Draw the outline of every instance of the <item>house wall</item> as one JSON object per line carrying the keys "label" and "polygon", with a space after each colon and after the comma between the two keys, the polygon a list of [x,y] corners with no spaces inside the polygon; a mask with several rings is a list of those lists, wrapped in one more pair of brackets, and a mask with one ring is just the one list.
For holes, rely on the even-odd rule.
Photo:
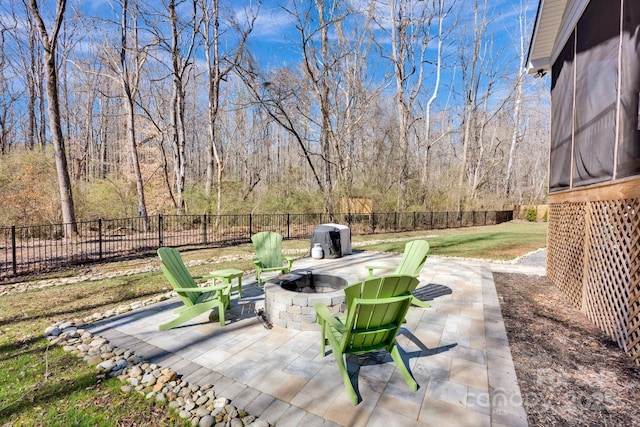
{"label": "house wall", "polygon": [[552,120],[551,135],[547,275],[569,300],[603,331],[613,338],[636,363],[640,366],[640,127],[639,123],[640,65],[640,2],[600,0],[591,0],[573,28],[567,42],[560,50],[552,65]]}
{"label": "house wall", "polygon": [[566,43],[559,52],[551,67],[551,107],[552,113],[550,163],[550,193],[618,180],[640,174],[640,127],[638,118],[640,99],[640,2],[593,0],[588,5],[574,27]]}

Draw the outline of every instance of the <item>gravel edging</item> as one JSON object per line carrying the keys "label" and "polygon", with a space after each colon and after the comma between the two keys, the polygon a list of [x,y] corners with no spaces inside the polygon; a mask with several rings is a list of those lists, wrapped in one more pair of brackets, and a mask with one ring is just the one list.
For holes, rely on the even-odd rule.
{"label": "gravel edging", "polygon": [[117,377],[123,384],[120,390],[125,393],[136,392],[148,399],[160,404],[165,404],[181,418],[190,421],[192,426],[211,427],[219,424],[231,427],[272,427],[269,423],[232,405],[232,400],[215,394],[212,383],[200,386],[183,381],[178,373],[170,369],[153,363],[149,363],[132,351],[111,345],[107,339],[91,333],[82,328],[90,323],[130,311],[171,298],[176,295],[173,291],[149,299],[121,306],[104,313],[96,313],[85,318],[59,322],[45,329],[44,334],[50,344],[60,345],[64,351],[74,354],[90,365],[95,366],[99,372],[110,377]]}

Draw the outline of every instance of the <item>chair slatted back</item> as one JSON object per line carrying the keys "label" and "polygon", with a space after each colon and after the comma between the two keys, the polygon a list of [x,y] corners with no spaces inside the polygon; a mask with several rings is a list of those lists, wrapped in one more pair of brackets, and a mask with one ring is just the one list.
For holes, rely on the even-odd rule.
{"label": "chair slatted back", "polygon": [[402,324],[411,303],[411,294],[407,294],[390,298],[368,299],[356,298],[352,301],[352,305],[349,309],[345,325],[347,331],[343,334],[341,346],[344,353],[359,354],[384,349],[388,351],[394,344],[397,333]]}
{"label": "chair slatted back", "polygon": [[263,268],[271,268],[283,266],[282,245],[283,236],[278,233],[270,231],[265,231],[254,234],[251,238],[255,248],[256,256],[260,261]]}
{"label": "chair slatted back", "polygon": [[410,275],[406,275],[392,274],[394,275],[379,276],[365,279],[361,282],[352,284],[344,288],[347,303],[347,307],[350,307],[351,303],[355,298],[374,299],[393,297],[413,292],[419,283],[418,279]]}
{"label": "chair slatted back", "polygon": [[427,258],[429,250],[429,243],[425,240],[417,240],[406,243],[403,256],[400,263],[395,272],[397,274],[409,275],[417,277],[420,273]]}
{"label": "chair slatted back", "polygon": [[[163,247],[158,249],[158,255],[162,263],[162,270],[165,276],[174,289],[197,287],[197,284],[189,272],[184,263],[180,254],[176,249],[168,247]],[[200,295],[197,293],[188,292],[186,293],[178,293],[184,304],[188,306],[194,305]]]}

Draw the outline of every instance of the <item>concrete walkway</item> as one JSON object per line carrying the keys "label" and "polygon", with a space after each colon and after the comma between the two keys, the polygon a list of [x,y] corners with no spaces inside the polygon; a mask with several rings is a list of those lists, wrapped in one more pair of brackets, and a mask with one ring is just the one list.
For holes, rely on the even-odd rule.
{"label": "concrete walkway", "polygon": [[[348,399],[333,355],[320,356],[320,332],[293,330],[277,327],[267,330],[254,314],[255,309],[264,306],[264,293],[256,288],[253,275],[243,278],[243,297],[239,302],[234,296],[225,327],[209,321],[206,314],[181,327],[161,333],[157,326],[174,317],[172,310],[182,305],[176,298],[94,324],[86,329],[109,340],[116,346],[132,350],[147,360],[177,371],[186,381],[200,385],[213,384],[217,395],[231,399],[233,405],[278,426],[461,426],[527,426],[526,420],[491,270],[544,275],[544,267],[430,257],[422,271],[416,296],[431,303],[431,309],[411,308],[398,340],[419,387],[418,392],[411,392],[388,355],[379,352],[367,357],[349,357],[348,365],[363,400],[356,407]],[[294,268],[330,271],[351,283],[366,278],[366,264],[397,264],[401,256],[362,252],[331,260],[299,259],[294,264]]]}

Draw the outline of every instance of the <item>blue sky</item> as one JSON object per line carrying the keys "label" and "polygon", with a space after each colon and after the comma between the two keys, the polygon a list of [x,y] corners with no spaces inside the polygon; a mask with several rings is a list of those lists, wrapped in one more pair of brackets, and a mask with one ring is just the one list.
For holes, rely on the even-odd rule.
{"label": "blue sky", "polygon": [[[285,0],[262,0],[254,30],[249,39],[249,47],[264,71],[288,65],[294,69],[301,60],[300,49],[300,36],[296,26],[296,18],[290,11],[297,7],[312,5],[314,0],[301,1]],[[513,77],[517,74],[517,60],[520,33],[518,20],[521,4],[520,0],[488,0],[487,5],[489,22],[486,31],[494,40],[493,50],[486,55],[501,55],[496,61],[500,70]],[[437,103],[445,105],[457,89],[461,73],[459,69],[459,44],[465,37],[464,32],[473,28],[473,0],[457,0],[454,4],[454,9],[445,22],[445,31],[454,28],[444,44],[446,63],[442,70],[441,87]],[[113,31],[119,20],[119,0],[69,0],[66,18],[70,21],[76,9],[80,8],[89,15],[112,19],[116,25],[103,27],[109,33],[99,34],[102,24],[97,27],[97,32],[75,47],[88,46],[87,52],[91,52],[91,43],[101,43],[105,37],[118,37]],[[375,9],[381,25],[375,29],[375,37],[379,45],[369,51],[367,77],[378,82],[383,75],[390,76],[390,62],[380,59],[380,49],[389,49],[389,37],[384,27],[389,8],[388,0],[376,0]],[[245,8],[256,8],[258,3],[253,0],[234,1],[230,0],[219,0],[223,13],[234,15],[239,22],[244,21]],[[531,30],[539,0],[523,0],[527,17],[526,44],[527,49]],[[41,0],[46,22],[50,22],[55,4],[54,0]],[[343,0],[342,5],[347,4],[354,8],[363,9],[372,0]],[[427,67],[423,80],[425,86],[431,85],[435,79],[432,65]],[[434,61],[436,44],[432,40],[427,53],[427,60]],[[3,3],[0,12],[5,12],[10,4],[19,5],[18,0]],[[432,0],[416,0],[417,7],[427,4]],[[162,8],[161,3],[150,1],[157,8]],[[346,27],[353,25],[353,21],[347,21]],[[538,81],[532,86],[542,83]]]}
{"label": "blue sky", "polygon": [[[270,67],[294,63],[299,60],[298,48],[299,40],[299,35],[295,27],[296,23],[295,17],[284,9],[293,9],[291,1],[275,0],[265,0],[262,4],[260,14],[250,41],[264,66]],[[490,0],[488,4],[488,16],[490,21],[488,25],[488,32],[494,34],[497,49],[505,48],[515,54],[518,47],[513,43],[518,43],[519,31],[518,16],[520,12],[520,1],[502,0]],[[454,11],[445,24],[451,27],[454,19],[458,20],[460,29],[467,28],[473,25],[473,1],[465,0],[458,0],[454,6]],[[529,33],[532,26],[539,0],[523,0],[526,10],[528,29]],[[377,7],[380,13],[386,13],[387,1],[378,1]],[[368,1],[365,0],[349,0],[349,4],[360,6]],[[378,30],[376,36],[384,40],[382,33]],[[450,41],[455,47],[455,36]],[[529,34],[527,34],[527,46],[529,41]],[[431,47],[435,49],[435,44]]]}
{"label": "blue sky", "polygon": [[[316,0],[263,0],[259,3],[255,0],[219,0],[224,13],[233,14],[239,22],[244,21],[245,9],[256,9],[259,4],[260,12],[249,40],[250,47],[264,69],[269,69],[287,65],[293,66],[300,61],[300,37],[296,27],[296,18],[290,11],[312,4]],[[487,0],[489,24],[487,32],[494,37],[494,53],[503,51],[503,60],[511,60],[517,56],[519,29],[518,17],[521,6],[521,0]],[[458,22],[450,37],[444,44],[450,56],[457,54],[458,45],[463,36],[459,33],[473,27],[473,0],[446,0],[446,4],[453,4],[453,11],[445,22],[445,31]],[[112,16],[117,23],[118,16],[119,0],[69,0],[67,19],[71,18],[74,9],[79,8],[94,16]],[[527,12],[528,27],[527,45],[539,0],[522,0]],[[375,0],[376,14],[383,26],[389,9],[389,0]],[[372,0],[341,0],[343,5],[349,5],[351,9],[364,10],[370,5]],[[375,35],[382,48],[385,48],[385,42],[388,38],[383,29],[377,28]],[[42,0],[42,9],[51,11],[55,4],[54,0]],[[430,4],[432,0],[417,0],[413,3],[418,7]],[[433,41],[429,47],[432,58],[436,45]],[[149,1],[158,9],[162,7],[159,2]],[[482,8],[484,0],[479,0]]]}
{"label": "blue sky", "polygon": [[[298,0],[262,0],[259,15],[253,32],[250,38],[250,45],[266,67],[275,67],[294,63],[299,60],[299,35],[296,29],[296,19],[288,10],[296,9],[294,5],[309,5],[313,0],[302,1]],[[520,11],[520,0],[488,0],[487,4],[490,21],[489,32],[495,34],[496,45],[498,49],[504,47],[514,50],[513,42],[518,38],[518,15]],[[75,9],[81,9],[91,15],[118,18],[119,2],[114,0],[68,0],[67,19],[71,19]],[[446,0],[447,3],[455,3],[454,12],[444,26],[452,27],[453,19],[458,20],[458,29],[461,30],[472,26],[474,0]],[[254,0],[219,0],[222,8],[226,8],[229,13],[235,13],[238,20],[243,21],[243,8],[257,8],[258,2]],[[539,0],[522,0],[526,6],[529,30],[532,26]],[[55,5],[54,0],[40,0],[41,8],[46,21],[50,21]],[[378,17],[388,14],[388,0],[375,0]],[[364,9],[371,0],[340,0],[353,8]],[[12,2],[17,4],[19,0],[8,0],[0,10],[5,11]],[[431,0],[415,0],[416,5],[428,4]],[[378,30],[375,37],[384,42],[382,31]],[[161,7],[159,2],[151,1],[157,9]],[[455,47],[455,36],[449,41]],[[527,45],[529,40],[529,34],[527,34]]]}
{"label": "blue sky", "polygon": [[[519,18],[521,7],[525,8],[526,23],[525,38],[525,55],[528,46],[539,0],[488,0],[487,5],[487,19],[486,42],[492,39],[493,47],[484,53],[488,63],[492,63],[496,73],[501,73],[503,77],[494,88],[490,104],[498,105],[503,97],[507,96],[518,72],[518,58],[520,46],[520,27]],[[262,4],[260,14],[248,44],[264,70],[286,66],[294,68],[301,61],[299,32],[296,28],[296,17],[286,11],[294,9],[290,0],[265,0]],[[434,105],[438,109],[458,103],[461,95],[460,46],[461,40],[470,40],[473,27],[474,1],[458,0],[453,5],[453,10],[444,23],[445,31],[452,30],[449,36],[443,43],[445,63],[442,69],[438,97]],[[369,78],[379,82],[383,75],[390,77],[392,71],[390,62],[380,59],[379,50],[375,49],[369,52]],[[427,64],[423,78],[423,89],[428,95],[435,82],[435,67]],[[540,86],[548,83],[543,79],[534,79],[530,76],[525,76],[525,91],[535,93]],[[374,35],[381,45],[377,47],[384,50],[390,49],[389,38],[384,29],[378,28]],[[377,13],[385,19],[389,6],[387,0],[377,0],[376,5]],[[435,62],[436,43],[433,39],[427,52],[426,59]],[[347,0],[352,7],[368,4],[370,0]],[[393,92],[393,83],[389,82],[388,90]],[[437,23],[432,22],[432,34],[435,30]],[[483,7],[484,0],[480,0],[480,7]]]}

